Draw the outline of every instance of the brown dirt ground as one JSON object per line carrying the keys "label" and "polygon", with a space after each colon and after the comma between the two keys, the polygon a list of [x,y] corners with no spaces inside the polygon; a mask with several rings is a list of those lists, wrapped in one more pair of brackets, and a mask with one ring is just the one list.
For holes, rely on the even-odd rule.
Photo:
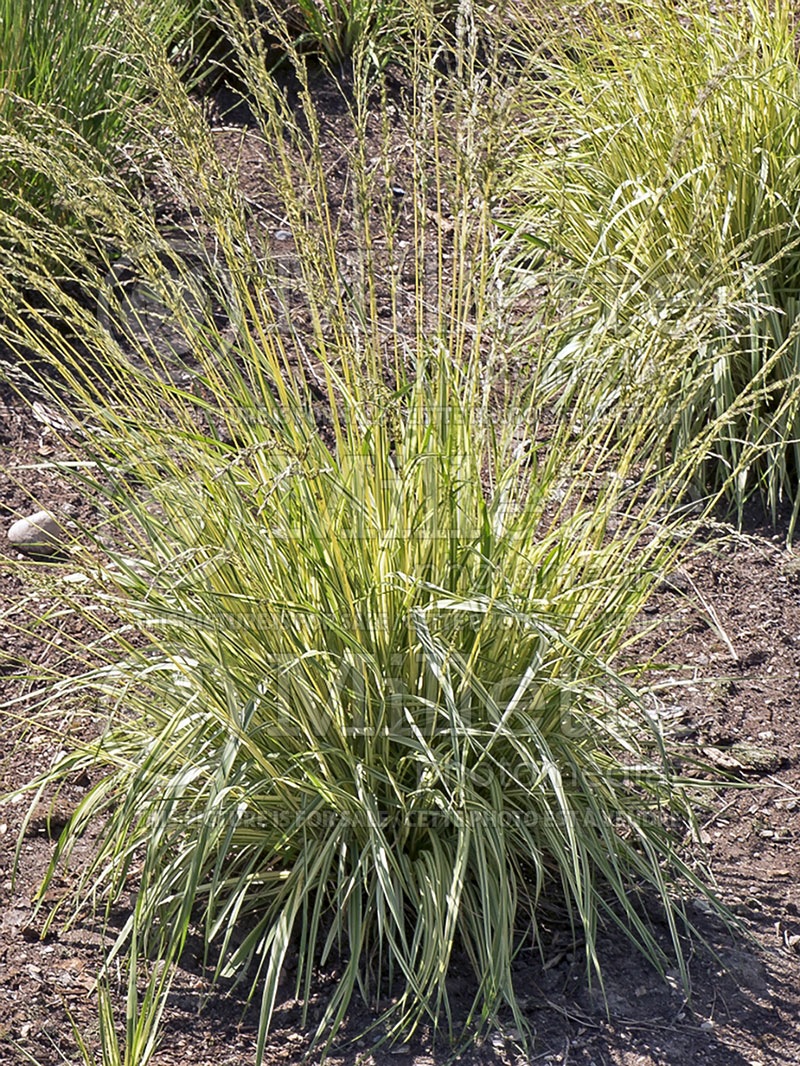
{"label": "brown dirt ground", "polygon": [[[691,952],[692,1003],[688,1005],[672,973],[665,984],[612,930],[603,941],[605,995],[587,984],[582,958],[555,919],[545,960],[532,951],[520,953],[516,971],[536,1041],[531,1056],[521,1053],[511,1031],[493,1033],[460,1056],[465,1065],[555,1063],[588,1066],[781,1066],[800,1063],[800,852],[800,723],[800,558],[784,548],[784,535],[754,521],[746,534],[734,535],[686,563],[679,575],[657,593],[642,623],[658,627],[642,644],[646,653],[668,640],[663,678],[682,682],[673,695],[687,730],[707,759],[742,773],[755,788],[721,792],[702,829],[721,896],[741,919],[751,939],[733,937],[699,911],[692,916],[716,951],[716,958],[698,945]],[[46,869],[64,814],[57,806],[49,823],[42,809],[22,836],[18,877],[12,886],[14,853],[26,803],[0,807],[0,1064],[35,1060],[45,1065],[77,1061],[68,1012],[91,1040],[96,1031],[96,1002],[91,993],[105,942],[99,925],[87,920],[62,933],[56,927],[42,940],[33,921],[31,898]],[[202,945],[190,944],[171,997],[155,1065],[242,1066],[253,1062],[257,1013],[236,993],[212,988],[202,966]],[[66,503],[77,517],[91,517],[91,504],[49,471],[32,468],[59,455],[56,433],[7,388],[0,385],[0,527],[35,509],[34,499],[54,508]],[[444,1066],[451,1054],[423,1031],[408,1047],[375,1050],[369,1037],[358,1038],[373,1016],[356,1005],[328,1061],[336,1065]],[[5,699],[28,692],[22,661],[50,664],[84,634],[79,623],[65,621],[60,642],[46,643],[0,626],[0,672]],[[46,766],[60,745],[58,738],[39,730],[22,735],[18,726],[0,726],[0,795],[18,786]],[[269,1066],[299,1062],[309,1041],[287,979],[287,997],[280,1005],[264,1059]],[[258,148],[250,145],[246,116],[227,111],[224,134],[242,170],[243,191],[254,201],[259,197]],[[3,609],[13,609],[25,591],[15,567],[3,565],[0,576]],[[334,971],[318,974],[311,1014],[322,1006]],[[454,1001],[468,1006],[474,986],[467,975],[454,983]],[[64,809],[75,803],[88,783],[74,780],[61,798]],[[3,535],[0,548],[4,563],[16,560]],[[116,1004],[122,1010],[125,989],[120,981]],[[337,122],[337,104],[331,94],[331,123]],[[666,927],[656,914],[652,919],[666,938]],[[760,748],[756,761],[742,744]]]}

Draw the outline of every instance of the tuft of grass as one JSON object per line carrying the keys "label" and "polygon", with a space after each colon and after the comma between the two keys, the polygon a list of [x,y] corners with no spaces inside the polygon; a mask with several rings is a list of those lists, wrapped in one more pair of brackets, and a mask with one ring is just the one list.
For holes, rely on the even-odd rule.
{"label": "tuft of grass", "polygon": [[359,46],[368,42],[377,59],[379,54],[386,51],[389,35],[398,30],[402,14],[413,18],[413,6],[394,0],[289,0],[266,4],[266,24],[270,31],[283,40],[290,51],[296,48],[318,52],[333,64],[338,64],[350,57]]}
{"label": "tuft of grass", "polygon": [[[81,1029],[69,1009],[65,1008],[80,1061],[86,1066],[147,1066],[158,1048],[161,1018],[166,1007],[175,972],[162,959],[147,973],[145,993],[140,996],[139,983],[143,968],[137,949],[136,921],[134,921],[127,963],[127,993],[125,1003],[125,1035],[122,1042],[116,1028],[110,980],[107,971],[97,975],[96,990],[98,1007],[97,1026],[100,1056],[99,1061],[92,1049],[89,1034]],[[12,1045],[21,1059],[30,1062],[35,1066],[41,1066],[40,1061],[24,1047],[12,1040]],[[76,1059],[66,1056],[59,1042],[49,1037],[60,1060],[67,1065]]]}
{"label": "tuft of grass", "polygon": [[[542,950],[541,907],[557,904],[584,942],[588,970],[598,974],[602,930],[619,926],[660,970],[675,956],[688,986],[681,936],[693,928],[683,900],[701,893],[724,912],[683,841],[709,780],[688,770],[656,702],[616,660],[631,645],[633,620],[677,547],[654,465],[639,462],[642,433],[617,446],[616,423],[576,439],[567,425],[548,427],[533,382],[508,392],[503,379],[528,354],[535,325],[510,302],[492,208],[506,162],[509,85],[497,65],[500,49],[483,61],[466,4],[451,43],[456,60],[448,76],[434,62],[441,40],[427,30],[411,40],[404,137],[392,140],[391,111],[366,42],[353,53],[353,84],[343,96],[352,131],[341,139],[343,187],[326,167],[304,57],[294,50],[299,116],[269,73],[261,34],[231,6],[228,31],[246,80],[262,145],[264,183],[287,222],[295,255],[290,279],[215,151],[214,136],[163,57],[150,52],[153,122],[172,136],[151,142],[196,228],[164,234],[124,188],[98,176],[88,147],[67,156],[57,142],[17,143],[68,191],[70,205],[98,242],[83,251],[46,217],[29,224],[12,253],[6,238],[20,226],[13,212],[0,212],[0,302],[17,365],[64,415],[73,459],[62,468],[96,500],[96,522],[65,543],[63,566],[28,570],[31,586],[94,623],[98,639],[40,681],[39,724],[73,706],[103,723],[99,738],[74,745],[32,788],[42,791],[81,767],[94,782],[58,842],[48,880],[91,824],[98,835],[65,921],[136,884],[138,905],[117,947],[136,929],[143,948],[177,960],[191,929],[199,928],[221,975],[245,980],[262,1004],[257,1056],[261,1059],[286,961],[296,957],[296,993],[307,1006],[314,970],[336,959],[339,975],[314,1037],[330,1044],[357,994],[373,1005],[394,996],[378,1023],[391,1041],[428,1022],[452,1036],[494,1023],[504,1006],[527,1031],[512,980],[512,960],[523,950]],[[465,957],[475,972],[475,999],[467,1019],[453,1017],[447,979]],[[667,943],[646,917],[642,901],[654,897],[664,909]],[[407,190],[402,226],[394,187],[400,170]],[[44,250],[73,284],[45,273]],[[46,634],[51,616],[30,623]],[[341,248],[345,222],[354,242]]]}
{"label": "tuft of grass", "polygon": [[[142,59],[132,47],[131,20],[137,21],[184,74],[192,68],[191,82],[196,82],[206,71],[206,53],[212,44],[210,23],[211,15],[206,0],[148,0],[133,7],[125,0],[109,3],[104,0],[1,0],[0,11],[0,128],[4,138],[13,138],[23,130],[30,140],[41,121],[56,129],[61,126],[105,155],[113,155],[123,138],[131,108],[139,106],[149,93],[142,75]],[[62,196],[62,187],[49,185],[37,171],[26,166],[15,148],[0,141],[0,170],[4,196],[11,190],[24,192],[24,208],[29,212],[41,209],[58,211]]]}
{"label": "tuft of grass", "polygon": [[774,515],[785,500],[799,510],[800,411],[797,285],[800,278],[800,121],[795,103],[800,87],[791,4],[749,0],[719,7],[645,0],[608,9],[591,4],[582,11],[580,34],[567,34],[543,65],[542,106],[551,123],[549,137],[538,128],[526,139],[513,180],[515,206],[509,214],[528,236],[527,267],[538,283],[545,283],[565,314],[548,379],[563,411],[580,409],[579,418],[589,419],[613,403],[626,407],[632,424],[650,418],[654,447],[664,456],[694,453],[703,489],[724,487],[740,514],[747,496],[757,490]]}
{"label": "tuft of grass", "polygon": [[[131,104],[133,86],[141,87],[141,73],[136,71],[136,58],[126,46],[129,40],[128,19],[131,13],[126,3],[110,4],[89,0],[4,0],[0,8],[0,54],[4,57],[0,74],[0,115],[16,117],[16,97],[54,110],[56,115],[99,148],[109,145],[123,123],[125,109]],[[149,32],[166,46],[178,39],[195,13],[192,7],[177,0],[149,0],[135,12]]]}

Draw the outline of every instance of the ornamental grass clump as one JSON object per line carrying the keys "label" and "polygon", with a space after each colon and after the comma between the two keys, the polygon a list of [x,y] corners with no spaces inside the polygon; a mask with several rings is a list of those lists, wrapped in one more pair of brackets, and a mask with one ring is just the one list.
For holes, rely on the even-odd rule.
{"label": "ornamental grass clump", "polygon": [[210,14],[202,0],[147,0],[134,6],[127,0],[0,0],[0,196],[8,206],[13,191],[18,212],[28,218],[44,210],[64,224],[75,224],[64,208],[61,185],[51,185],[35,167],[29,167],[19,142],[20,136],[34,142],[42,124],[61,132],[61,153],[73,151],[76,137],[106,156],[108,167],[122,163],[134,173],[126,130],[129,113],[149,95],[138,53],[130,45],[132,18],[169,53],[171,62],[194,84],[209,70],[208,53],[213,43],[209,25]]}
{"label": "ornamental grass clump", "polygon": [[[562,409],[585,421],[614,403],[628,411],[631,423],[647,418],[653,426],[652,445],[666,455],[695,454],[701,487],[723,487],[740,512],[746,497],[756,490],[775,515],[783,501],[800,508],[797,480],[800,467],[799,345],[797,288],[800,277],[800,121],[796,104],[800,91],[794,14],[789,3],[752,0],[731,5],[689,5],[650,1],[607,8],[591,5],[582,10],[580,33],[566,33],[542,66],[545,77],[539,90],[552,125],[547,137],[538,122],[525,144],[512,182],[516,207],[510,213],[528,236],[527,269],[538,284],[547,283],[565,315],[548,378]],[[666,402],[653,403],[654,389]]]}
{"label": "ornamental grass clump", "polygon": [[[158,53],[149,53],[157,121],[171,136],[152,143],[160,167],[193,211],[181,241],[165,234],[123,186],[97,180],[89,151],[71,156],[30,146],[39,166],[70,189],[71,205],[97,237],[66,287],[44,275],[40,254],[73,265],[77,253],[61,229],[43,218],[11,249],[16,217],[0,211],[0,303],[18,362],[8,373],[38,388],[61,413],[73,459],[62,467],[93,499],[97,516],[66,546],[61,568],[27,571],[35,603],[45,591],[96,626],[97,641],[73,648],[63,676],[53,667],[39,691],[39,729],[71,708],[102,725],[96,740],[75,743],[36,784],[42,791],[80,768],[93,782],[58,842],[48,880],[65,864],[86,828],[97,834],[63,918],[136,888],[136,909],[119,938],[175,962],[192,930],[202,935],[219,976],[239,977],[261,1001],[260,1059],[288,960],[307,1009],[317,968],[336,963],[337,979],[316,1026],[316,1039],[332,1039],[356,995],[384,1005],[382,1036],[395,1040],[425,1023],[454,1034],[496,1023],[504,1007],[527,1032],[511,973],[518,952],[544,950],[543,905],[569,918],[595,973],[603,929],[620,927],[661,970],[676,957],[688,984],[681,935],[693,927],[684,900],[700,895],[719,907],[686,842],[707,779],[691,775],[655,697],[635,688],[636,670],[614,664],[633,639],[632,622],[675,550],[672,524],[634,433],[621,449],[613,424],[585,439],[541,421],[535,397],[509,399],[503,376],[530,349],[533,324],[515,315],[504,285],[504,253],[489,211],[504,166],[506,91],[499,71],[488,77],[466,16],[456,28],[454,72],[439,74],[426,35],[410,47],[411,87],[402,147],[390,138],[392,114],[365,48],[343,99],[353,130],[339,141],[350,196],[334,198],[302,55],[294,54],[303,117],[290,110],[246,25],[232,12],[231,23],[263,147],[264,194],[278,198],[298,254],[290,279],[218,155],[213,133]],[[466,961],[476,976],[469,1017],[453,1015],[447,981]],[[395,174],[401,167],[407,192],[401,220]],[[662,906],[663,928],[647,918],[646,901]],[[4,713],[30,714],[31,693]],[[53,615],[30,622],[46,635]],[[343,219],[354,236],[343,254]]]}
{"label": "ornamental grass clump", "polygon": [[294,0],[273,2],[269,1],[262,6],[261,15],[265,29],[287,44],[289,51],[296,49],[315,52],[331,63],[338,64],[346,60],[359,48],[366,45],[378,62],[383,62],[390,36],[398,31],[402,22],[407,22],[414,5],[403,4],[395,0]]}

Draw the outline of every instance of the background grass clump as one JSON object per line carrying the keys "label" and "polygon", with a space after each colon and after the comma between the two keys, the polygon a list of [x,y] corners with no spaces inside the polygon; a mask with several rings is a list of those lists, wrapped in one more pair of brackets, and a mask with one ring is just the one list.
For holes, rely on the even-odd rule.
{"label": "background grass clump", "polygon": [[400,3],[396,0],[293,0],[289,3],[269,3],[262,17],[266,28],[293,48],[317,52],[331,63],[338,64],[350,57],[358,46],[367,44],[378,64],[384,62],[389,35],[400,30],[403,15],[407,26],[414,5]]}
{"label": "background grass clump", "polygon": [[542,92],[551,121],[552,142],[534,128],[514,177],[520,223],[529,238],[528,268],[548,285],[564,316],[548,377],[564,411],[579,409],[583,420],[615,403],[628,409],[632,422],[651,419],[654,445],[666,456],[695,452],[702,488],[724,486],[739,510],[750,493],[757,491],[774,514],[783,501],[798,507],[799,423],[797,295],[800,276],[800,120],[796,106],[800,85],[792,5],[755,0],[723,6],[671,4],[658,1],[583,9],[580,33],[565,34],[543,67]]}
{"label": "background grass clump", "polygon": [[[584,434],[547,420],[536,379],[509,379],[528,359],[540,327],[507,286],[509,254],[492,217],[508,166],[513,82],[464,4],[454,33],[425,20],[405,44],[408,74],[402,135],[393,140],[389,104],[369,42],[357,41],[342,102],[337,175],[326,165],[305,56],[291,47],[297,105],[274,76],[258,29],[232,4],[225,24],[250,101],[265,194],[277,200],[296,254],[290,292],[270,238],[219,155],[214,133],[166,58],[141,30],[132,38],[144,59],[151,99],[136,117],[140,134],[186,211],[179,242],[123,183],[106,180],[91,153],[66,154],[55,129],[45,151],[20,133],[16,151],[36,156],[49,181],[65,181],[86,247],[46,215],[24,224],[0,204],[0,301],[14,373],[64,415],[70,459],[62,469],[92,497],[95,517],[65,546],[64,567],[28,572],[30,586],[96,626],[97,641],[70,648],[64,676],[52,669],[39,690],[39,726],[74,707],[103,722],[99,738],[75,745],[34,787],[45,790],[81,767],[94,781],[59,841],[48,878],[52,878],[89,825],[97,829],[93,854],[63,912],[67,921],[98,900],[114,906],[135,878],[138,903],[117,944],[177,961],[191,931],[199,930],[220,975],[245,979],[261,1000],[261,1054],[287,959],[297,957],[296,993],[308,1004],[314,971],[336,959],[340,977],[317,1024],[316,1038],[332,1039],[357,994],[373,1005],[395,998],[378,1023],[389,1040],[429,1023],[453,1036],[497,1023],[507,1007],[525,1034],[511,963],[520,950],[544,950],[542,908],[555,908],[583,941],[589,972],[599,972],[602,931],[619,927],[661,970],[675,957],[688,984],[681,936],[693,929],[683,901],[700,893],[720,909],[686,843],[708,779],[691,771],[638,667],[619,665],[633,640],[633,622],[678,544],[657,462],[643,454],[649,427],[621,436],[616,412]],[[474,1002],[467,1018],[452,1014],[447,981],[466,958],[475,973]],[[119,261],[135,273],[151,311],[131,326],[117,282]],[[403,173],[406,238],[401,238],[395,179]],[[456,61],[445,71],[436,63],[444,39]],[[654,900],[665,915],[662,932],[645,915]],[[34,619],[44,635],[58,615]]]}
{"label": "background grass clump", "polygon": [[211,24],[213,13],[206,0],[148,0],[133,7],[125,0],[114,4],[99,0],[4,0],[0,5],[0,196],[31,223],[41,211],[74,228],[76,221],[66,208],[71,180],[55,183],[43,173],[35,142],[59,135],[61,155],[92,151],[105,160],[108,173],[123,171],[129,181],[136,178],[139,148],[130,137],[130,110],[141,106],[151,93],[143,74],[143,60],[133,43],[132,21],[136,22],[193,85],[209,72],[209,54],[215,42]]}

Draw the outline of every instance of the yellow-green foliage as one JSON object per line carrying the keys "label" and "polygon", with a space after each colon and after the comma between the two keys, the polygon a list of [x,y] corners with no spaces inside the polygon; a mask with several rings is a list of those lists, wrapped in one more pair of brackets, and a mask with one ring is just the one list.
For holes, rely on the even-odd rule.
{"label": "yellow-green foliage", "polygon": [[797,504],[800,346],[796,324],[800,275],[800,111],[800,79],[791,4],[754,0],[728,5],[687,5],[655,1],[584,9],[580,35],[565,37],[543,68],[551,128],[546,140],[539,127],[523,152],[512,181],[519,209],[515,214],[534,249],[536,277],[549,283],[568,314],[560,329],[560,349],[548,377],[565,411],[577,402],[582,420],[616,402],[626,405],[632,422],[652,420],[654,446],[674,455],[691,450],[700,464],[703,484],[723,485],[739,506],[755,487],[775,511],[782,498]]}
{"label": "yellow-green foliage", "polygon": [[[41,784],[87,766],[95,781],[60,841],[50,873],[61,867],[86,824],[99,823],[94,855],[77,888],[78,901],[119,897],[136,862],[140,885],[134,927],[147,947],[174,961],[193,922],[219,951],[219,973],[246,976],[262,996],[261,1055],[287,953],[297,948],[297,994],[307,1001],[313,970],[339,953],[340,978],[319,1022],[318,1037],[334,1034],[356,992],[375,1003],[393,988],[385,1033],[395,1039],[428,1018],[449,1029],[448,976],[464,952],[476,972],[473,1024],[490,1024],[508,1004],[522,1033],[526,1025],[512,981],[512,960],[523,943],[538,947],[543,897],[569,911],[594,970],[603,920],[618,923],[658,967],[666,953],[638,908],[640,893],[661,900],[681,968],[682,895],[709,892],[680,845],[702,782],[681,777],[659,703],[614,662],[631,640],[631,623],[675,550],[671,523],[633,432],[619,449],[614,423],[581,438],[554,426],[543,444],[536,391],[502,388],[507,372],[529,356],[536,326],[507,299],[503,255],[491,212],[508,160],[510,94],[500,65],[486,69],[466,4],[449,47],[456,61],[449,76],[436,67],[440,38],[422,31],[409,43],[405,139],[392,141],[389,111],[368,46],[356,47],[341,158],[349,194],[336,208],[303,58],[295,52],[299,117],[269,73],[260,38],[232,7],[229,26],[262,141],[261,178],[290,227],[296,256],[291,303],[276,254],[216,153],[214,136],[162,56],[150,55],[151,118],[172,135],[152,142],[156,162],[194,212],[179,241],[159,228],[123,186],[101,178],[85,145],[67,157],[57,139],[23,147],[65,191],[94,246],[83,250],[47,218],[28,225],[21,243],[14,211],[0,212],[0,306],[19,361],[12,373],[33,377],[76,428],[70,473],[91,489],[99,517],[68,546],[63,568],[42,573],[43,590],[99,627],[96,644],[73,649],[85,670],[47,680],[38,722],[92,696],[108,721],[101,738],[70,750]],[[113,257],[139,272],[140,293],[170,316],[168,330],[151,314],[134,321],[117,286]],[[401,242],[394,174],[403,169],[407,238]],[[43,258],[62,265],[73,286],[47,276]],[[345,264],[340,230],[345,219],[354,238]]]}

